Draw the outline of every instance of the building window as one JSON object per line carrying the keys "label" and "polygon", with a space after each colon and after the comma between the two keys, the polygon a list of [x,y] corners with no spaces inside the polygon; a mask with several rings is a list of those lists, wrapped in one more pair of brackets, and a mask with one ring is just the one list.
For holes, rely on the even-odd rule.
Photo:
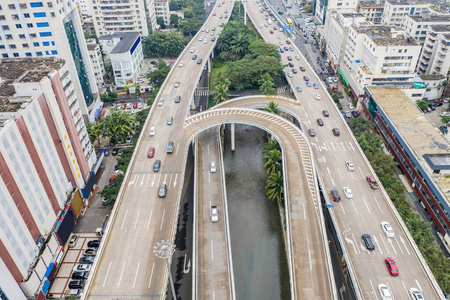
{"label": "building window", "polygon": [[0,45],[0,49],[5,49],[5,46],[4,45]]}
{"label": "building window", "polygon": [[33,28],[33,24],[31,23],[27,23],[27,27],[29,28]]}
{"label": "building window", "polygon": [[22,39],[26,38],[25,37],[25,34],[19,34],[19,38]]}
{"label": "building window", "polygon": [[4,25],[2,26],[3,30],[9,30],[9,26],[8,25]]}
{"label": "building window", "polygon": [[6,19],[4,15],[0,15],[0,20],[5,20]]}
{"label": "building window", "polygon": [[49,13],[51,14],[51,17],[55,17],[55,13],[53,12]]}
{"label": "building window", "polygon": [[20,29],[21,27],[22,29],[22,25],[20,24],[16,24],[16,28]]}
{"label": "building window", "polygon": [[51,50],[51,54],[53,55],[57,55],[58,54],[57,50]]}
{"label": "building window", "polygon": [[35,38],[36,38],[36,34],[35,33],[31,33],[30,36],[30,37]]}
{"label": "building window", "polygon": [[14,44],[12,44],[8,46],[12,49],[16,49],[16,45]]}
{"label": "building window", "polygon": [[50,46],[50,43],[48,42],[42,42],[43,46]]}
{"label": "building window", "polygon": [[12,35],[10,34],[6,34],[6,39],[8,40],[9,39],[13,39]]}
{"label": "building window", "polygon": [[45,51],[46,55],[50,55],[49,51]]}
{"label": "building window", "polygon": [[18,20],[19,18],[17,14],[12,14],[11,16],[13,20]]}
{"label": "building window", "polygon": [[37,47],[39,47],[39,42],[34,42],[33,45]]}
{"label": "building window", "polygon": [[33,55],[29,52],[25,53],[27,57],[31,57]]}
{"label": "building window", "polygon": [[46,17],[46,13],[44,12],[39,12],[37,13],[33,13],[33,15],[35,18]]}
{"label": "building window", "polygon": [[53,6],[52,2],[47,2],[48,7],[52,7]]}
{"label": "building window", "polygon": [[25,48],[29,48],[29,47],[28,43],[25,43],[21,45]]}
{"label": "building window", "polygon": [[[55,42],[53,41],[51,41],[51,45],[54,46],[55,46]],[[405,52],[406,52],[406,51],[405,50]]]}
{"label": "building window", "polygon": [[8,58],[8,54],[6,53],[2,53],[2,57],[4,58]]}
{"label": "building window", "polygon": [[27,8],[27,4],[25,3],[20,3],[19,6],[20,4],[20,8],[25,9]]}
{"label": "building window", "polygon": [[43,55],[42,52],[36,52],[37,56],[42,56]]}
{"label": "building window", "polygon": [[49,23],[47,22],[39,22],[41,23],[36,23],[37,27],[49,27]]}
{"label": "building window", "polygon": [[50,32],[40,32],[39,35],[41,37],[45,37],[52,36],[52,33]]}
{"label": "building window", "polygon": [[41,2],[31,2],[30,5],[30,7],[43,7],[43,3]]}
{"label": "building window", "polygon": [[29,13],[24,13],[24,18],[30,18],[30,17]]}
{"label": "building window", "polygon": [[15,9],[15,5],[14,4],[10,4],[8,5],[9,9]]}
{"label": "building window", "polygon": [[19,53],[13,53],[14,58],[15,57],[19,57]]}

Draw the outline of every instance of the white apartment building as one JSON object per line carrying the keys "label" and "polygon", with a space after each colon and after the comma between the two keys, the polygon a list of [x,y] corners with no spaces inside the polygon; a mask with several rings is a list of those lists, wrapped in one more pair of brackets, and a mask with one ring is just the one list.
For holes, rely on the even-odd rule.
{"label": "white apartment building", "polygon": [[154,0],[146,0],[147,12],[147,21],[150,25],[152,29],[153,32],[155,32],[157,28],[158,24],[157,26],[155,7],[155,3]]}
{"label": "white apartment building", "polygon": [[340,66],[340,73],[349,86],[350,90],[357,99],[362,96],[364,87],[371,86],[407,86],[413,84],[416,64],[421,51],[421,47],[414,39],[406,37],[404,31],[390,27],[378,26],[370,26],[358,27],[352,26],[349,31],[347,43],[343,62]]}
{"label": "white apartment building", "polygon": [[154,0],[155,12],[156,18],[161,17],[164,19],[164,23],[167,25],[171,24],[170,23],[170,18],[169,1],[167,0]]}
{"label": "white apartment building", "polygon": [[373,24],[366,22],[365,16],[359,13],[338,13],[330,11],[326,20],[323,31],[324,33],[324,37],[326,41],[326,52],[329,63],[336,68],[340,63],[344,56],[347,41],[350,27],[353,26],[369,26]]}
{"label": "white apartment building", "polygon": [[323,25],[325,24],[327,15],[330,10],[335,11],[338,13],[351,13],[357,9],[358,4],[358,0],[317,0],[315,3],[315,15],[316,21]]}
{"label": "white apartment building", "polygon": [[69,0],[59,1],[37,1],[25,0],[18,3],[0,4],[0,53],[3,58],[46,57],[56,56],[65,60],[73,79],[76,94],[79,99],[84,99],[84,103],[80,103],[82,113],[86,120],[93,120],[95,112],[101,105],[97,87],[90,62],[78,12],[75,3]]}
{"label": "white apartment building", "polygon": [[[2,247],[0,255],[0,290],[4,295],[1,299],[35,299],[48,285],[48,279],[45,275],[58,259],[61,249],[54,232],[54,226],[75,188],[84,189],[91,176],[90,170],[96,161],[96,155],[88,136],[78,100],[74,95],[73,79],[63,59],[50,58],[31,58],[3,59],[0,63],[0,76],[2,83],[0,90],[1,101],[0,112],[0,240]],[[46,253],[42,257],[38,256],[41,252]]]}
{"label": "white apartment building", "polygon": [[450,25],[450,14],[444,15],[440,15],[422,14],[419,16],[416,15],[412,16],[405,16],[405,30],[408,35],[414,38],[422,45],[424,44],[427,35],[428,27],[436,25]]}
{"label": "white apartment building", "polygon": [[143,64],[143,53],[141,39],[138,32],[117,32],[111,35],[100,36],[99,40],[102,46],[102,49],[105,55],[105,61],[110,60],[112,65],[115,82],[117,87],[122,87],[135,84],[137,80],[140,71]]}
{"label": "white apartment building", "polygon": [[430,3],[423,2],[419,2],[404,0],[386,0],[384,9],[383,14],[383,19],[382,24],[386,26],[393,26],[404,27],[405,23],[405,17],[409,15],[418,15],[427,14],[429,10]]}
{"label": "white apartment building", "polygon": [[89,0],[76,0],[74,1],[78,4],[80,12],[81,13],[83,17],[92,17],[92,9],[91,4]]}
{"label": "white apartment building", "polygon": [[104,76],[106,72],[101,51],[100,46],[97,44],[95,39],[88,39],[90,40],[86,40],[89,56],[94,70],[94,75],[96,78],[96,80],[98,87],[102,87],[104,84]]}
{"label": "white apartment building", "polygon": [[441,98],[442,94],[444,91],[443,82],[448,79],[447,78],[441,74],[437,75],[428,75],[422,74],[424,75],[419,75],[419,77],[422,81],[421,83],[425,85],[426,86],[425,91],[423,97],[424,100],[432,101]]}
{"label": "white apartment building", "polygon": [[357,9],[357,12],[362,14],[366,17],[366,21],[370,22],[374,24],[380,24],[382,23],[384,7],[384,0],[383,1],[363,1],[359,2]]}
{"label": "white apartment building", "polygon": [[147,21],[144,0],[90,0],[92,5],[94,26],[97,37],[104,35],[111,34],[115,32],[133,31],[138,32],[143,36],[147,36],[149,32],[148,31]]}
{"label": "white apartment building", "polygon": [[417,74],[423,74],[436,75],[440,74],[446,77],[450,77],[450,25],[436,25],[428,27],[427,34],[419,61],[417,67]]}

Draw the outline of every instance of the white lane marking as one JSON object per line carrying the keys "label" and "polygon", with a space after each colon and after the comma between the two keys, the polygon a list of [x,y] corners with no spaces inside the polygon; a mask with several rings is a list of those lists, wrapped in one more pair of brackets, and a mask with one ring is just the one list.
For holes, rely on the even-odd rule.
{"label": "white lane marking", "polygon": [[167,175],[169,174],[165,174],[164,180],[163,183],[166,183],[167,181]]}
{"label": "white lane marking", "polygon": [[[404,254],[403,250],[396,237],[394,237],[395,240],[399,248],[402,253],[403,254]],[[392,246],[394,249],[393,243]]]}
{"label": "white lane marking", "polygon": [[306,220],[306,210],[304,202],[302,205],[303,205],[303,215],[304,213],[303,219]]}
{"label": "white lane marking", "polygon": [[[396,251],[394,246],[393,248],[393,243],[391,238],[388,238],[388,242],[389,242],[395,254],[396,255],[397,255],[397,251]],[[387,250],[388,252],[389,254],[389,250]]]}
{"label": "white lane marking", "polygon": [[353,180],[355,179],[353,175],[353,172],[350,172],[351,176]]}
{"label": "white lane marking", "polygon": [[215,294],[213,290],[213,300],[215,300]]}
{"label": "white lane marking", "polygon": [[213,255],[213,240],[211,240],[211,256],[212,262],[214,258]]}
{"label": "white lane marking", "polygon": [[151,185],[153,188],[153,184],[154,185],[157,174],[154,174],[153,179]]}
{"label": "white lane marking", "polygon": [[313,269],[311,255],[311,251],[312,250],[308,249],[308,255],[309,259],[310,269],[311,271]]}
{"label": "white lane marking", "polygon": [[135,182],[134,187],[136,187],[138,182],[139,174],[137,174]]}
{"label": "white lane marking", "polygon": [[346,215],[344,208],[344,206],[342,205],[340,206],[345,216],[345,213]]}
{"label": "white lane marking", "polygon": [[[390,255],[389,249],[388,248],[385,242],[382,234],[380,233],[379,232],[380,239],[383,243],[387,251],[387,254]],[[389,238],[388,239],[389,241]]]}
{"label": "white lane marking", "polygon": [[123,229],[124,223],[125,223],[128,212],[128,210],[127,210],[124,217],[121,227],[121,231]]}
{"label": "white lane marking", "polygon": [[[353,240],[356,246],[357,245],[359,244],[357,243],[354,235],[355,234],[352,234]],[[356,247],[358,254],[360,254],[360,251],[358,247]]]}
{"label": "white lane marking", "polygon": [[150,224],[152,215],[153,209],[152,209],[148,220],[147,229],[148,231]]}
{"label": "white lane marking", "polygon": [[362,171],[360,167],[358,167],[359,170],[363,179],[365,179],[364,174],[363,175]]}
{"label": "white lane marking", "polygon": [[135,287],[136,281],[140,266],[140,262],[139,261],[137,268],[134,281],[133,285],[133,289]]}
{"label": "white lane marking", "polygon": [[406,287],[404,282],[402,280],[402,284],[406,294],[408,294],[408,291]]}
{"label": "white lane marking", "polygon": [[342,180],[344,180],[344,179],[340,170],[338,168],[337,170]]}
{"label": "white lane marking", "polygon": [[170,174],[170,177],[168,187],[170,187],[172,182],[172,178],[173,174]]}
{"label": "white lane marking", "polygon": [[144,182],[145,173],[144,175],[143,173],[142,179],[140,183],[140,186],[141,188]]}
{"label": "white lane marking", "polygon": [[153,274],[155,263],[154,261],[152,267],[152,268],[149,281],[148,288],[150,288]]}
{"label": "white lane marking", "polygon": [[126,261],[124,261],[121,273],[119,279],[118,283],[117,284],[118,287],[120,287],[121,280],[122,278],[126,263]]}
{"label": "white lane marking", "polygon": [[175,174],[174,187],[175,188],[177,184],[177,175],[179,174]]}
{"label": "white lane marking", "polygon": [[103,283],[103,287],[104,287],[107,281],[108,276],[112,262],[110,262],[107,270],[105,278]]}
{"label": "white lane marking", "polygon": [[164,220],[165,213],[165,209],[164,209],[161,222],[160,229],[161,231],[162,229],[162,228]]}
{"label": "white lane marking", "polygon": [[372,290],[374,295],[375,295],[376,299],[378,299],[378,297],[373,285],[372,281],[369,279]]}
{"label": "white lane marking", "polygon": [[208,175],[209,179],[208,177],[208,182],[211,183],[211,172],[208,172],[209,176]]}
{"label": "white lane marking", "polygon": [[351,199],[351,202],[354,207],[355,210],[357,215],[359,215],[359,213],[354,203],[353,199]]}
{"label": "white lane marking", "polygon": [[418,281],[416,279],[415,281],[420,292],[421,291],[422,291],[421,287]]}
{"label": "white lane marking", "polygon": [[409,256],[410,254],[410,253],[406,245],[406,241],[400,236],[400,240],[408,254]]}
{"label": "white lane marking", "polygon": [[175,150],[175,155],[179,154],[178,153],[178,149],[180,148],[178,144],[176,151]]}
{"label": "white lane marking", "polygon": [[362,197],[363,202],[364,202],[367,209],[370,215],[371,212],[368,206],[367,202],[366,202],[364,197]]}
{"label": "white lane marking", "polygon": [[137,176],[136,174],[133,180],[129,182],[128,186],[130,186],[135,183],[136,178],[137,180]]}
{"label": "white lane marking", "polygon": [[376,198],[374,197],[375,202],[377,205],[381,213],[382,215],[383,213],[383,212]]}
{"label": "white lane marking", "polygon": [[209,156],[210,150],[209,144],[208,143],[207,148],[207,152]]}
{"label": "white lane marking", "polygon": [[326,162],[325,156],[322,157],[324,163],[325,162]]}
{"label": "white lane marking", "polygon": [[350,141],[349,143],[353,151],[355,151],[355,148],[354,148],[352,143]]}
{"label": "white lane marking", "polygon": [[151,175],[149,175],[145,186],[147,188],[148,187],[148,183],[151,177]]}
{"label": "white lane marking", "polygon": [[138,210],[138,212],[134,226],[134,231],[136,228],[139,217],[140,213],[140,210]]}

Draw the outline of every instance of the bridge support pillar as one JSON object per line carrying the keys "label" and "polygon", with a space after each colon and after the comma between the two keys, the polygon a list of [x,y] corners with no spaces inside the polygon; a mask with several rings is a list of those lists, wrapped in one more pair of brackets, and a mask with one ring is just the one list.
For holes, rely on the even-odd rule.
{"label": "bridge support pillar", "polygon": [[231,151],[235,152],[235,125],[233,122],[231,125]]}

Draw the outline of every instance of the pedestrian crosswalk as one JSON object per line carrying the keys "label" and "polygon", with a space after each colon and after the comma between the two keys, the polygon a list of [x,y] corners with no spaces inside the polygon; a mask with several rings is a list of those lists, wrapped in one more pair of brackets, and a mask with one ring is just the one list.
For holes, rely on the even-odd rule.
{"label": "pedestrian crosswalk", "polygon": [[286,85],[286,86],[279,87],[277,88],[277,92],[278,94],[285,93],[290,91],[290,86]]}
{"label": "pedestrian crosswalk", "polygon": [[214,90],[204,89],[206,90],[197,89],[196,91],[195,89],[194,96],[208,96],[214,93],[216,91]]}
{"label": "pedestrian crosswalk", "polygon": [[129,183],[128,181],[128,186],[131,186],[137,188],[159,187],[163,183],[167,184],[167,188],[174,188],[178,185],[181,178],[178,173],[167,173],[161,172],[155,173],[132,173]]}

